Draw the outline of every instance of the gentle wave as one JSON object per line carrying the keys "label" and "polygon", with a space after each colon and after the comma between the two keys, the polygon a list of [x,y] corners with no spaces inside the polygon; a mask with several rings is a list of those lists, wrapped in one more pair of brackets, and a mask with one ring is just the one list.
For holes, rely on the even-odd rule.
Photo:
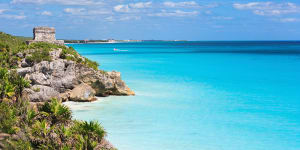
{"label": "gentle wave", "polygon": [[188,51],[184,50],[186,51],[149,51],[135,52],[137,51],[132,52],[128,51],[116,52],[103,52],[85,53],[80,53],[83,55],[105,55],[128,54],[133,54],[131,55],[138,54],[144,55],[142,54],[179,54],[200,53],[225,53],[236,54],[260,54],[269,55],[267,54],[276,55],[300,55],[300,50],[261,50],[251,50],[231,51],[222,51],[214,50],[216,51],[211,50],[207,51],[199,50],[201,51]]}

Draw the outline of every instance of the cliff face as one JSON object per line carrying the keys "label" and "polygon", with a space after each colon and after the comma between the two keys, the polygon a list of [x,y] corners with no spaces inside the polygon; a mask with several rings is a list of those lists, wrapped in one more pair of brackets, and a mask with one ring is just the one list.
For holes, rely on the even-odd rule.
{"label": "cliff face", "polygon": [[[96,70],[80,63],[70,60],[62,59],[62,49],[58,48],[59,49],[53,49],[49,52],[51,57],[51,61],[42,61],[38,63],[32,63],[28,60],[26,56],[31,55],[29,51],[17,55],[20,59],[17,71],[19,75],[23,76],[26,79],[31,81],[31,88],[25,89],[23,93],[24,97],[29,99],[34,102],[48,101],[52,98],[56,98],[65,101],[92,101],[96,100],[96,96],[104,97],[111,95],[121,95],[123,96],[134,95],[134,92],[129,89],[125,83],[121,80],[121,76],[119,72],[107,72],[100,70]],[[85,58],[80,56],[82,60]]]}
{"label": "cliff face", "polygon": [[114,95],[130,95],[134,94],[125,84],[121,79],[119,73],[114,72],[108,73],[98,70],[98,63],[87,59],[79,55],[74,49],[60,45],[39,42],[26,45],[22,39],[0,32],[0,132],[0,149],[85,149],[114,150],[115,148],[105,139],[106,133],[103,127],[96,121],[83,121],[73,120],[71,110],[54,97],[62,100],[87,101],[95,100],[95,95],[103,96]]}

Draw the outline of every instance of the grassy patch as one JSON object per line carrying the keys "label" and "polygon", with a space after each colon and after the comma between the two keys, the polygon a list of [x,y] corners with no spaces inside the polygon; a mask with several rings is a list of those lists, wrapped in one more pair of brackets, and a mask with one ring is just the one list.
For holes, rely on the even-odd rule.
{"label": "grassy patch", "polygon": [[62,52],[60,58],[69,60],[74,61],[78,63],[80,63],[88,67],[93,69],[98,70],[99,64],[96,62],[82,57],[71,47],[42,42],[33,43],[29,45],[25,45],[25,40],[28,40],[28,38],[11,36],[11,35],[0,32],[0,67],[11,68],[17,68],[18,62],[19,61],[21,61],[21,58],[17,57],[16,54],[19,53],[26,55],[26,61],[30,64],[38,63],[42,61],[51,61],[51,56],[50,58],[49,52],[53,50],[62,49]]}
{"label": "grassy patch", "polygon": [[40,88],[34,88],[33,91],[36,92],[40,92]]}

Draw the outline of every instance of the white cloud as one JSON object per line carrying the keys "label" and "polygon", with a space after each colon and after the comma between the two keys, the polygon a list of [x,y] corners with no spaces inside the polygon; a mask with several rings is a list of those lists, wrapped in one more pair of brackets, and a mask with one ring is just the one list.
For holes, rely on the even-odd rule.
{"label": "white cloud", "polygon": [[49,11],[44,11],[40,14],[43,15],[48,16],[52,16],[52,13]]}
{"label": "white cloud", "polygon": [[135,20],[139,20],[142,18],[139,16],[124,16],[120,18],[120,21]]}
{"label": "white cloud", "polygon": [[106,17],[105,20],[111,22],[115,21],[116,19],[112,16],[108,16],[110,17]]}
{"label": "white cloud", "polygon": [[296,22],[300,21],[300,19],[294,18],[283,18],[281,19],[280,20],[280,21],[285,23],[288,22]]}
{"label": "white cloud", "polygon": [[166,17],[179,17],[192,16],[196,16],[198,13],[198,11],[188,11],[190,12],[185,11],[177,10],[170,12],[169,12],[165,10],[160,11],[162,12],[157,13],[149,14],[149,16],[153,16]]}
{"label": "white cloud", "polygon": [[133,3],[121,5],[117,5],[114,7],[114,11],[119,12],[127,13],[132,12],[138,12],[138,8],[139,9],[149,8],[152,7],[152,2],[140,2],[138,3]]}
{"label": "white cloud", "polygon": [[164,2],[163,5],[167,7],[195,7],[199,6],[198,3],[194,2],[196,1],[190,1],[180,2],[176,2],[166,1],[168,2]]}
{"label": "white cloud", "polygon": [[152,6],[152,2],[146,2],[142,3],[144,2],[141,2],[137,3],[132,3],[128,5],[132,8],[148,8]]}
{"label": "white cloud", "polygon": [[74,15],[89,16],[98,15],[111,14],[111,12],[110,11],[100,10],[87,10],[84,8],[65,8],[64,11],[66,13]]}
{"label": "white cloud", "polygon": [[15,14],[8,14],[4,12],[9,11],[11,10],[7,9],[0,9],[0,18],[10,19],[14,19],[19,20],[27,18],[26,17],[23,13],[17,14],[19,15]]}
{"label": "white cloud", "polygon": [[0,9],[0,14],[2,14],[6,11],[8,10],[4,9]]}
{"label": "white cloud", "polygon": [[219,17],[214,17],[211,19],[218,20],[232,20],[233,18],[234,17],[230,17],[218,16]]}
{"label": "white cloud", "polygon": [[283,3],[265,2],[252,2],[250,3],[243,4],[239,3],[235,3],[234,2],[233,7],[239,10],[251,10],[254,14],[264,16],[276,16],[286,14],[295,13],[299,13],[300,11],[300,7],[293,3]]}
{"label": "white cloud", "polygon": [[129,12],[130,10],[129,6],[127,5],[118,5],[114,7],[114,10],[117,12]]}
{"label": "white cloud", "polygon": [[65,13],[69,13],[75,15],[79,15],[83,13],[84,10],[85,12],[85,9],[83,8],[65,8],[64,11]]}
{"label": "white cloud", "polygon": [[221,25],[220,25],[213,25],[212,28],[220,29],[225,27]]}
{"label": "white cloud", "polygon": [[4,15],[0,15],[0,18],[12,19],[21,20],[26,18],[26,16],[22,14],[18,15],[2,14]]}
{"label": "white cloud", "polygon": [[12,3],[15,4],[22,3],[20,4],[24,3],[39,4],[44,4],[51,3],[55,4],[70,5],[99,5],[103,4],[103,2],[91,0],[12,0],[11,4]]}
{"label": "white cloud", "polygon": [[135,20],[139,20],[142,18],[139,16],[122,16],[118,17],[110,16],[108,17],[106,17],[105,20],[110,22],[121,21]]}
{"label": "white cloud", "polygon": [[111,12],[110,11],[102,10],[90,10],[86,12],[86,15],[98,15],[111,14]]}

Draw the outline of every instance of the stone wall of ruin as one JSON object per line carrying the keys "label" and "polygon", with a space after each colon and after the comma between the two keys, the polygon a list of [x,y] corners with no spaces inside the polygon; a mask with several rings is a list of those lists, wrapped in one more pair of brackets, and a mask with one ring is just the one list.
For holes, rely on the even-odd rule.
{"label": "stone wall of ruin", "polygon": [[35,27],[33,31],[34,35],[34,40],[39,41],[54,41],[56,40],[55,35],[55,28],[45,27],[36,27],[36,29]]}
{"label": "stone wall of ruin", "polygon": [[64,41],[62,40],[56,40],[55,33],[56,33],[55,28],[49,27],[35,27],[33,30],[33,36],[34,36],[33,40],[27,41],[26,41],[28,45],[32,43],[41,42],[53,43],[52,44],[64,45]]}

